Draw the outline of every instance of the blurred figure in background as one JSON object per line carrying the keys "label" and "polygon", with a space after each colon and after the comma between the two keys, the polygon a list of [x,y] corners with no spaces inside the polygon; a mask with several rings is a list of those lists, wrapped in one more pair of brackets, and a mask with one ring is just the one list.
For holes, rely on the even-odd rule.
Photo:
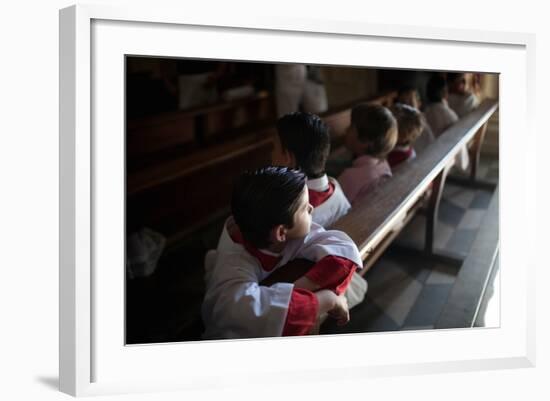
{"label": "blurred figure in background", "polygon": [[303,111],[318,114],[328,110],[328,104],[326,92],[322,78],[320,68],[316,66],[307,66],[303,64],[280,64],[275,66],[275,92],[277,112],[277,116],[280,117],[286,114],[297,111]]}
{"label": "blurred figure in background", "polygon": [[[408,105],[418,110],[421,110],[422,104],[418,90],[413,86],[403,86],[398,92],[397,103]],[[422,114],[422,121],[423,127],[419,137],[416,139],[414,149],[419,154],[423,152],[435,139],[430,127],[427,122],[423,112]]]}
{"label": "blurred figure in background", "polygon": [[460,118],[471,112],[473,110],[479,106],[479,98],[474,93],[469,90],[466,78],[466,74],[462,73],[447,73],[447,82],[449,90],[448,102],[449,106],[458,116]]}

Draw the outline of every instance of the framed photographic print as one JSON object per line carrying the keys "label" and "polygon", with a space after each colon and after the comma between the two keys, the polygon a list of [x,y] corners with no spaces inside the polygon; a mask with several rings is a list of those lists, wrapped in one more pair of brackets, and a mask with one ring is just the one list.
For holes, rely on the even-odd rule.
{"label": "framed photographic print", "polygon": [[[532,35],[275,18],[253,16],[238,18],[144,9],[78,5],[60,11],[60,389],[72,395],[84,395],[237,386],[253,381],[313,381],[342,376],[357,378],[407,374],[534,366],[534,310],[532,240],[534,223],[532,159],[511,140],[519,133],[529,142],[535,136],[530,127],[534,81],[534,39]],[[283,261],[304,258],[315,266],[321,260],[298,245],[291,258],[259,245],[250,251],[248,231],[239,239],[230,232],[233,184],[242,172],[275,163],[277,152],[292,152],[277,121],[287,115],[319,121],[330,141],[320,176],[308,175],[308,206],[320,208],[313,183],[339,189],[351,200],[345,213],[326,227],[344,232],[357,251],[357,259],[342,251],[358,270],[345,276],[346,293],[335,291],[351,317],[345,326],[336,324],[334,304],[327,318],[318,319],[321,303],[305,335],[282,336],[288,327],[291,291],[298,287],[297,278],[282,279],[263,266],[263,259],[276,257],[275,270],[282,270]],[[366,157],[354,150],[372,140],[362,139],[361,110],[372,110],[388,118],[383,133],[394,138],[385,153],[365,155],[392,165],[388,177],[363,198],[353,199],[344,172]],[[249,252],[262,267],[247,289],[245,306],[269,323],[256,330],[238,308],[216,300],[214,280],[229,258],[219,236],[226,232],[240,252]],[[282,289],[258,310],[253,292],[271,288]],[[413,136],[404,137],[409,117],[417,123]],[[288,166],[308,170],[295,153]],[[329,289],[318,287],[304,291],[313,296]],[[318,229],[313,226],[307,236],[309,245]],[[452,119],[438,126],[442,112]],[[327,173],[341,182],[322,181]],[[215,299],[211,312],[204,296]],[[431,139],[420,145],[430,126]],[[269,315],[271,306],[284,312]]]}

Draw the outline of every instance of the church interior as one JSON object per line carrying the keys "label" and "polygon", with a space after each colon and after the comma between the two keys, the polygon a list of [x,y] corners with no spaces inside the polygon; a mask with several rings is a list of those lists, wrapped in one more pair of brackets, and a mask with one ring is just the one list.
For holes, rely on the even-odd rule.
{"label": "church interior", "polygon": [[[400,165],[367,203],[352,206],[349,214],[333,226],[349,234],[365,257],[361,277],[369,284],[364,298],[350,309],[350,323],[339,327],[330,317],[319,326],[318,335],[460,328],[499,327],[498,198],[499,166],[498,74],[474,72],[425,71],[348,66],[328,66],[221,60],[206,60],[127,56],[125,73],[126,125],[126,289],[126,344],[141,344],[200,340],[204,327],[200,314],[205,291],[204,270],[206,252],[216,248],[224,223],[230,214],[231,190],[236,177],[242,172],[270,164],[278,117],[294,111],[317,113],[330,129],[331,149],[326,166],[327,175],[337,178],[352,161],[345,152],[345,135],[350,122],[350,110],[359,103],[375,103],[391,109],[405,92],[414,92],[414,107],[423,113],[429,126],[431,98],[427,89],[434,76],[450,85],[451,76],[459,76],[465,92],[477,100],[471,109],[454,112],[455,122],[442,128],[429,143],[416,150],[414,159]],[[462,149],[469,159],[466,168],[455,161]]]}

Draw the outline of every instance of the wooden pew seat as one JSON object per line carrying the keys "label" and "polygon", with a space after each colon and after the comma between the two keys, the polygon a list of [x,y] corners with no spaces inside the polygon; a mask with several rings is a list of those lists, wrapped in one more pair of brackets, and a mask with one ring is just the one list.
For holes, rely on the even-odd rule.
{"label": "wooden pew seat", "polygon": [[349,213],[337,221],[333,228],[346,232],[357,245],[365,262],[366,271],[389,245],[422,204],[424,195],[429,186],[432,185],[431,204],[431,215],[428,220],[425,253],[433,256],[433,237],[439,202],[446,174],[456,155],[463,146],[484,130],[484,126],[491,115],[496,111],[498,104],[496,100],[486,100],[474,111],[446,130],[433,144],[414,160],[395,169],[393,177],[383,183],[371,194],[355,205]]}

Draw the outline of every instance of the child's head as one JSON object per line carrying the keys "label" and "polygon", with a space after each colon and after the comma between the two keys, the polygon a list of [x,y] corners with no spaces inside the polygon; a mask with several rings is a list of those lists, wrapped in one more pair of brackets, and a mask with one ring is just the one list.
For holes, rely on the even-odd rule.
{"label": "child's head", "polygon": [[410,86],[406,86],[399,89],[397,98],[397,102],[408,105],[420,110],[421,106],[421,102],[420,97],[418,91],[416,87]]}
{"label": "child's head", "polygon": [[275,165],[281,165],[300,169],[306,174],[308,178],[320,178],[325,172],[325,164],[330,151],[330,139],[329,130],[325,123],[316,115],[308,113],[298,112],[294,112],[281,117],[277,122],[277,128],[278,134],[272,154],[272,163]]}
{"label": "child's head", "polygon": [[449,92],[459,94],[465,94],[467,89],[466,76],[464,73],[447,73],[447,83],[449,88]]}
{"label": "child's head", "polygon": [[346,146],[356,155],[360,155],[364,154],[381,159],[385,158],[395,145],[397,140],[397,123],[390,110],[383,106],[377,104],[365,103],[361,103],[352,108],[351,115],[351,124],[348,130],[346,140]]}
{"label": "child's head", "polygon": [[274,167],[270,166],[253,171],[244,172],[237,180],[234,186],[231,204],[232,214],[244,238],[258,248],[265,248],[272,244],[285,242],[290,239],[304,237],[309,233],[311,222],[311,213],[313,209],[309,202],[309,197],[306,185],[306,175],[300,171],[283,167]]}
{"label": "child's head", "polygon": [[426,93],[427,98],[430,103],[437,103],[442,101],[447,98],[448,91],[446,82],[444,77],[439,74],[433,74],[429,80],[427,84]]}
{"label": "child's head", "polygon": [[398,127],[398,136],[397,145],[406,146],[413,144],[421,133],[423,128],[423,122],[421,113],[416,109],[406,104],[397,103],[392,107],[392,111],[396,119]]}

